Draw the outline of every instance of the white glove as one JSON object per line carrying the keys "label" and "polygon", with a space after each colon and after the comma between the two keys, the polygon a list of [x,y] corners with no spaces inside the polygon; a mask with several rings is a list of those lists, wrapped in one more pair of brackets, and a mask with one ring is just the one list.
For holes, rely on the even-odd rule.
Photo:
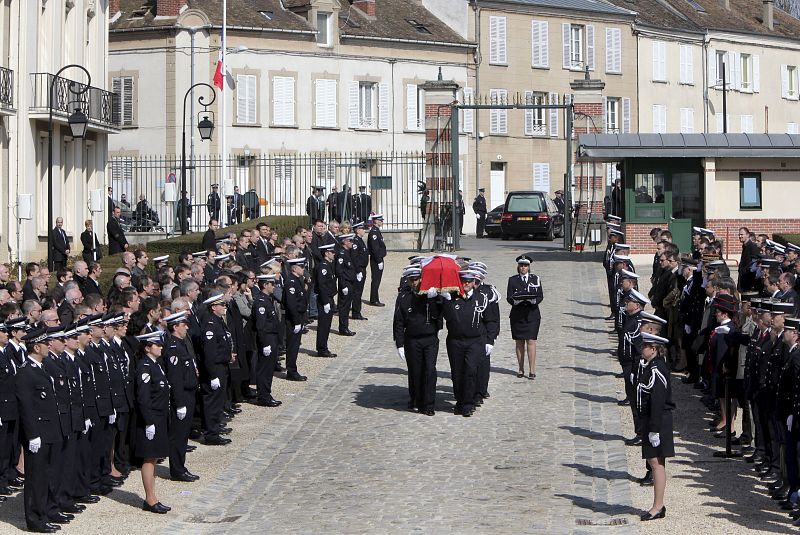
{"label": "white glove", "polygon": [[349,291],[348,287],[344,286],[346,287],[342,288],[342,294],[346,296],[348,295]]}
{"label": "white glove", "polygon": [[218,389],[221,386],[219,378],[215,378],[211,380],[210,385],[211,389],[214,390]]}
{"label": "white glove", "polygon": [[404,347],[398,347],[397,350],[399,356],[403,359],[405,359],[405,351]]}
{"label": "white glove", "polygon": [[331,309],[331,305],[329,304],[327,304],[323,306],[323,310],[325,314],[326,314],[330,313]]}
{"label": "white glove", "polygon": [[116,411],[113,411],[115,412],[111,415],[109,415],[109,420],[108,418],[109,424],[110,425],[114,425],[114,424],[116,420]]}
{"label": "white glove", "polygon": [[435,298],[438,294],[438,289],[434,287],[431,287],[427,292],[427,297],[430,298]]}
{"label": "white glove", "polygon": [[29,451],[34,454],[38,452],[41,446],[41,439],[42,438],[38,437],[29,441]]}
{"label": "white glove", "polygon": [[658,447],[660,444],[660,434],[658,433],[650,432],[648,435],[648,439],[652,447]]}
{"label": "white glove", "polygon": [[384,264],[385,263],[381,262],[379,263],[378,264],[378,269],[382,271],[384,268]]}
{"label": "white glove", "polygon": [[363,274],[360,272],[358,272],[356,276],[357,281],[360,282],[361,282],[363,278]]}
{"label": "white glove", "polygon": [[633,384],[634,382],[634,373],[631,373],[630,376],[630,383]]}
{"label": "white glove", "polygon": [[487,357],[489,354],[490,356],[493,349],[493,345],[491,344],[485,344],[485,350]]}
{"label": "white glove", "polygon": [[523,302],[522,300],[514,299],[513,301],[513,305],[518,305],[522,303]]}
{"label": "white glove", "polygon": [[147,440],[153,440],[155,435],[155,426],[156,425],[152,424],[145,427],[145,433]]}
{"label": "white glove", "polygon": [[0,427],[2,427],[2,420],[0,417]]}
{"label": "white glove", "polygon": [[88,434],[89,429],[92,427],[91,419],[86,418],[84,423],[85,427],[83,433],[84,434]]}
{"label": "white glove", "polygon": [[449,292],[445,292],[441,294],[444,300],[449,301],[450,301],[452,297],[450,293]]}
{"label": "white glove", "polygon": [[787,428],[788,431],[791,432],[791,430],[793,422],[793,415],[789,415],[787,418],[786,422]]}
{"label": "white glove", "polygon": [[293,331],[294,334],[298,334],[301,330],[302,329],[302,325],[295,325]]}
{"label": "white glove", "polygon": [[176,411],[176,415],[179,420],[183,420],[186,416],[187,412],[187,407],[184,406],[179,408]]}
{"label": "white glove", "polygon": [[267,346],[263,348],[262,352],[265,357],[267,357],[271,355],[271,346]]}
{"label": "white glove", "polygon": [[685,333],[687,334],[691,334],[691,327],[689,325],[685,325],[684,328]]}

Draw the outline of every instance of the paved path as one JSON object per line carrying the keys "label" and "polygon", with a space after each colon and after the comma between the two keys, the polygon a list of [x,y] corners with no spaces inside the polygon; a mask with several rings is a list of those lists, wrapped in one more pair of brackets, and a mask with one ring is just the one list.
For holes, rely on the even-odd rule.
{"label": "paved path", "polygon": [[[567,260],[563,253],[537,243],[466,240],[464,254],[487,262],[491,280],[505,293],[506,277],[515,271],[514,258],[522,252],[534,251],[534,271],[543,278],[545,296],[536,381],[515,378],[516,361],[507,322],[508,306],[502,303],[503,331],[493,354],[492,398],[470,419],[452,415],[452,391],[442,332],[436,417],[431,418],[408,412],[405,363],[398,358],[391,340],[391,309],[364,308],[369,317],[368,330],[362,324],[347,355],[340,354],[244,451],[228,471],[197,493],[185,514],[167,526],[164,533],[607,533],[637,533],[638,511],[632,508],[618,409],[608,398],[615,395],[615,362],[608,357],[601,294],[601,267],[587,255]],[[384,279],[383,300],[392,303],[395,281]]]}

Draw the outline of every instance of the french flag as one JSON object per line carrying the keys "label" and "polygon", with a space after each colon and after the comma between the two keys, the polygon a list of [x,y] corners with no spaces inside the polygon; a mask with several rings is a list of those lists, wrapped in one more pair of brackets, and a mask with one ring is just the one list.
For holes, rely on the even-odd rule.
{"label": "french flag", "polygon": [[221,47],[220,50],[215,72],[213,79],[213,84],[221,90],[223,90],[224,80],[224,76],[223,53]]}

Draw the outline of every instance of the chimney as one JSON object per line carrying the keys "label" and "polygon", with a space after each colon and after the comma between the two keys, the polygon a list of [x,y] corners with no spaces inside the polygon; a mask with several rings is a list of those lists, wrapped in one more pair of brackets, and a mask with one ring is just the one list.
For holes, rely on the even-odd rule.
{"label": "chimney", "polygon": [[181,11],[187,4],[187,0],[157,0],[156,5],[156,16],[175,17],[179,15]]}
{"label": "chimney", "polygon": [[728,11],[731,11],[730,0],[723,0],[723,4],[725,9]]}
{"label": "chimney", "polygon": [[371,17],[375,17],[376,13],[376,0],[354,0],[352,5],[362,11],[366,15]]}
{"label": "chimney", "polygon": [[764,26],[770,30],[774,30],[774,0],[762,0],[763,8],[763,22]]}
{"label": "chimney", "polygon": [[120,0],[109,0],[109,4],[108,15],[110,18],[115,16],[120,10]]}

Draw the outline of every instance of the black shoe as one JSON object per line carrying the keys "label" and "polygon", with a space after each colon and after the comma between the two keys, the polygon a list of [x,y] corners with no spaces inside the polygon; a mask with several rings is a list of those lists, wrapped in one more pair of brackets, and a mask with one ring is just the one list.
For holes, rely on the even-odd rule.
{"label": "black shoe", "polygon": [[280,364],[276,364],[276,366],[274,372],[276,372],[281,373],[285,371],[285,367],[284,369]]}
{"label": "black shoe", "polygon": [[82,512],[86,509],[86,506],[78,503],[74,503],[60,510],[63,513],[78,514]]}
{"label": "black shoe", "polygon": [[624,442],[626,446],[634,446],[641,445],[642,441],[641,436],[640,438],[638,435],[631,438],[625,440]]}
{"label": "black shoe", "polygon": [[334,353],[330,352],[330,350],[326,349],[317,352],[317,356],[323,358],[335,358],[337,355]]}
{"label": "black shoe", "polygon": [[253,399],[257,397],[257,392],[249,386],[241,391],[244,398],[248,400]]}
{"label": "black shoe", "polygon": [[75,499],[76,502],[82,504],[92,504],[96,503],[100,501],[100,497],[95,495],[89,494],[91,495],[82,496]]}
{"label": "black shoe", "polygon": [[232,428],[226,427],[219,427],[221,428],[217,429],[216,433],[223,435],[226,435],[231,433],[232,432]]}
{"label": "black shoe", "polygon": [[301,330],[300,334],[304,335],[307,334],[308,334],[309,330],[307,327],[305,327]]}
{"label": "black shoe", "polygon": [[339,333],[339,335],[344,336],[354,336],[357,334],[356,333],[348,329],[341,330],[340,328]]}
{"label": "black shoe", "polygon": [[240,414],[242,411],[242,409],[238,407],[231,407],[228,411],[235,415]]}
{"label": "black shoe", "polygon": [[70,514],[60,513],[61,512],[48,516],[48,522],[51,523],[64,524],[68,523],[75,518],[74,515]]}
{"label": "black shoe", "polygon": [[200,476],[194,474],[187,470],[185,470],[184,475],[191,478],[195,480],[199,480],[200,478]]}
{"label": "black shoe", "polygon": [[188,475],[189,474],[183,473],[185,474],[173,475],[169,479],[173,481],[184,482],[193,482],[197,480],[197,478],[193,478]]}
{"label": "black shoe", "polygon": [[307,380],[307,377],[296,372],[292,373],[287,374],[286,379],[290,381],[297,381],[301,382]]}
{"label": "black shoe", "polygon": [[746,463],[751,464],[755,463],[758,459],[759,458],[755,455],[749,455],[751,456],[746,456],[744,460],[745,460]]}
{"label": "black shoe", "polygon": [[435,411],[432,409],[428,409],[421,411],[421,414],[428,416],[433,416],[435,415]]}
{"label": "black shoe", "polygon": [[382,307],[387,306],[383,303],[378,301],[374,302],[370,302],[369,305],[378,307]]}
{"label": "black shoe", "polygon": [[473,408],[469,408],[471,409],[464,409],[461,411],[461,415],[464,417],[470,417],[475,413],[475,409]]}
{"label": "black shoe", "polygon": [[641,515],[641,521],[648,521],[665,518],[666,512],[666,508],[664,505],[659,512],[654,515],[647,511]]}
{"label": "black shoe", "polygon": [[638,479],[637,481],[640,485],[641,486],[653,486],[654,484],[652,473],[651,471],[648,471],[644,477]]}
{"label": "black shoe", "polygon": [[113,487],[106,485],[101,485],[99,488],[95,489],[90,489],[93,494],[103,496],[108,495],[113,489]]}
{"label": "black shoe", "polygon": [[351,319],[356,320],[368,320],[368,318],[367,318],[362,315],[358,315],[356,316],[352,316]]}
{"label": "black shoe", "polygon": [[222,446],[232,443],[231,439],[226,438],[215,435],[206,436],[204,442],[207,445]]}
{"label": "black shoe", "polygon": [[629,405],[629,401],[627,399],[623,399],[618,401],[618,406],[625,406]]}
{"label": "black shoe", "polygon": [[11,496],[14,492],[10,488],[6,487],[0,487],[0,496],[7,497],[7,496]]}
{"label": "black shoe", "polygon": [[254,403],[258,406],[267,407],[276,407],[281,406],[282,402],[271,398],[267,400],[259,400]]}
{"label": "black shoe", "polygon": [[768,484],[768,489],[771,495],[779,493],[783,490],[788,490],[788,487],[782,479],[780,479],[774,483]]}
{"label": "black shoe", "polygon": [[159,502],[153,505],[149,505],[147,502],[143,502],[142,509],[145,511],[160,514],[166,514],[169,510]]}
{"label": "black shoe", "polygon": [[27,525],[27,531],[37,533],[53,533],[57,532],[60,528],[59,526],[48,524],[44,524],[40,526],[35,526]]}
{"label": "black shoe", "polygon": [[186,451],[187,453],[192,452],[196,450],[196,446],[187,444],[186,449]]}

